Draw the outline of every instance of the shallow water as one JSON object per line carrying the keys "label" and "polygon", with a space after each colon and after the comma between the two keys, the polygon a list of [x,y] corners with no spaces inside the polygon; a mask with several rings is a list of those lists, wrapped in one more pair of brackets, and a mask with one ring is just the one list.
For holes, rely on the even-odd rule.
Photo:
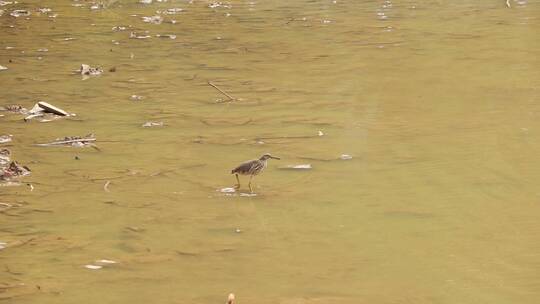
{"label": "shallow water", "polygon": [[[0,135],[13,134],[13,142],[1,145],[12,150],[14,159],[32,168],[32,175],[22,180],[34,186],[0,187],[0,202],[15,206],[0,213],[0,241],[8,243],[0,252],[0,282],[16,287],[0,289],[0,298],[12,303],[223,303],[232,291],[240,303],[538,303],[540,296],[539,151],[540,1],[511,1],[511,9],[502,1],[231,1],[227,6],[208,8],[209,1],[170,1],[143,5],[134,0],[109,1],[107,7],[92,11],[90,1],[25,1],[0,7],[0,64],[9,69],[0,72],[0,104],[21,104],[28,108],[42,99],[78,116],[46,123],[24,122],[19,114],[0,117]],[[229,172],[238,163],[267,152],[283,159],[269,162],[268,170],[254,179],[255,196],[218,192],[236,182]],[[94,133],[101,149],[33,146],[56,138]],[[83,63],[104,68],[103,75],[86,79],[70,73]],[[163,24],[143,23],[142,18],[170,8],[185,9],[176,15],[165,15]],[[119,262],[94,271],[84,267],[100,258]],[[311,163],[312,170],[282,170],[278,167]],[[30,18],[8,16],[13,9],[30,9]],[[232,102],[206,82],[210,81],[235,98]],[[164,122],[162,127],[142,128],[146,121]],[[130,39],[131,31],[141,35],[148,31],[149,39]],[[36,9],[49,6],[53,12],[39,15]],[[160,38],[156,35],[175,34],[177,39]],[[127,26],[126,31],[112,31],[114,26]],[[351,160],[338,159],[343,154],[354,156]],[[246,177],[241,192],[247,193]],[[144,96],[133,102],[131,95]]]}

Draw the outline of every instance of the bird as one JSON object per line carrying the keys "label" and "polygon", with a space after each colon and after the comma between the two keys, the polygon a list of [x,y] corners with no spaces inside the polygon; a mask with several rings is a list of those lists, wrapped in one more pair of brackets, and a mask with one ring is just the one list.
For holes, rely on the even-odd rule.
{"label": "bird", "polygon": [[260,174],[267,166],[267,160],[271,158],[279,160],[281,159],[272,155],[268,153],[262,155],[259,159],[250,160],[242,163],[230,172],[235,175],[238,183],[235,185],[235,189],[240,189],[240,184],[239,175],[250,175],[250,179],[248,185],[251,193],[253,193],[252,186],[251,188],[251,183],[253,176]]}

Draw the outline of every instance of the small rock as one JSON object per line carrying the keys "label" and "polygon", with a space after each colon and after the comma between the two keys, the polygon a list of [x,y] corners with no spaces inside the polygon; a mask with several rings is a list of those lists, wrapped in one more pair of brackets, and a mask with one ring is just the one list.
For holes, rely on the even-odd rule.
{"label": "small rock", "polygon": [[103,266],[97,265],[89,265],[91,264],[83,266],[88,269],[95,270],[97,270],[103,268]]}
{"label": "small rock", "polygon": [[125,26],[116,26],[112,28],[112,31],[124,31],[128,28]]}
{"label": "small rock", "polygon": [[[135,39],[147,39],[152,37],[148,35],[140,35],[135,32],[131,32],[130,34],[130,38]],[[147,33],[146,31],[145,33]]]}
{"label": "small rock", "polygon": [[63,110],[48,103],[43,101],[39,101],[37,104],[44,112],[51,113],[62,116],[69,116],[69,113]]}
{"label": "small rock", "polygon": [[149,121],[151,122],[146,122],[141,126],[144,127],[161,127],[165,124],[162,122],[153,122]]}
{"label": "small rock", "polygon": [[159,16],[152,16],[150,17],[142,17],[142,21],[148,23],[157,24],[161,24],[163,21],[163,17]]}
{"label": "small rock", "polygon": [[170,8],[164,11],[158,11],[155,13],[169,15],[176,14],[184,11],[183,10],[182,8]]}
{"label": "small rock", "polygon": [[343,154],[339,157],[339,159],[344,160],[351,160],[353,157],[351,155]]}
{"label": "small rock", "polygon": [[156,37],[161,38],[165,38],[176,39],[177,36],[176,35],[168,34],[160,35],[162,34],[157,34]]}
{"label": "small rock", "polygon": [[12,135],[4,135],[0,136],[0,144],[7,143],[7,142],[11,142],[12,140]]}
{"label": "small rock", "polygon": [[318,136],[324,136],[324,134],[320,129],[318,132]]}
{"label": "small rock", "polygon": [[101,260],[96,260],[95,263],[100,264],[115,264],[118,262],[110,260],[103,259]]}

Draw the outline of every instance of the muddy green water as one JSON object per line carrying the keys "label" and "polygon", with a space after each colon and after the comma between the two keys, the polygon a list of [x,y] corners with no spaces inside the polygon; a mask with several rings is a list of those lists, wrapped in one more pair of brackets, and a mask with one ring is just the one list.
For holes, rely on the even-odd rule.
{"label": "muddy green water", "polygon": [[[13,142],[1,145],[12,150],[14,159],[32,168],[32,175],[22,180],[29,185],[0,187],[0,202],[15,206],[0,213],[0,241],[7,243],[0,252],[0,300],[15,303],[224,303],[229,292],[235,292],[238,303],[462,303],[540,303],[540,137],[540,1],[531,1],[486,1],[232,1],[211,9],[208,1],[166,1],[144,5],[135,0],[112,1],[106,8],[92,10],[90,1],[21,1],[0,7],[0,64],[9,68],[0,72],[0,104],[21,104],[28,108],[41,99],[78,115],[53,122],[23,121],[21,115],[1,113],[0,134],[13,134]],[[240,162],[267,152],[282,157],[254,180],[255,196],[221,193],[220,189],[234,185],[230,170]],[[94,132],[99,148],[37,147],[32,144]],[[104,75],[87,79],[70,74],[83,63],[104,68]],[[181,13],[165,16],[162,24],[144,23],[141,18],[171,8],[183,8]],[[83,267],[101,258],[119,263],[95,271]],[[279,166],[311,164],[311,171],[280,170]],[[11,17],[10,11],[23,8],[32,11],[31,17]],[[237,99],[232,103],[206,82],[210,81]],[[164,127],[142,128],[146,121],[164,122]],[[130,39],[130,33],[146,34],[150,39]],[[40,14],[36,9],[50,7],[52,12]],[[352,160],[339,160],[341,154],[353,155]],[[176,34],[176,40],[155,35]],[[144,96],[140,101],[130,100],[131,95]],[[115,26],[129,27],[123,31],[112,31]]]}

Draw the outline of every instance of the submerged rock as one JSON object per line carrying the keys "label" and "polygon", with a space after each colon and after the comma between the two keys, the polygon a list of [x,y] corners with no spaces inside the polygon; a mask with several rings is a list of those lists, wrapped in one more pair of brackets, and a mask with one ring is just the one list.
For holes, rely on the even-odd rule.
{"label": "submerged rock", "polygon": [[101,67],[99,67],[93,68],[86,64],[82,64],[79,71],[81,75],[86,76],[96,76],[101,75],[103,71]]}
{"label": "submerged rock", "polygon": [[11,16],[16,17],[26,17],[31,15],[31,14],[28,10],[24,10],[18,9],[20,10],[13,10],[10,14]]}

